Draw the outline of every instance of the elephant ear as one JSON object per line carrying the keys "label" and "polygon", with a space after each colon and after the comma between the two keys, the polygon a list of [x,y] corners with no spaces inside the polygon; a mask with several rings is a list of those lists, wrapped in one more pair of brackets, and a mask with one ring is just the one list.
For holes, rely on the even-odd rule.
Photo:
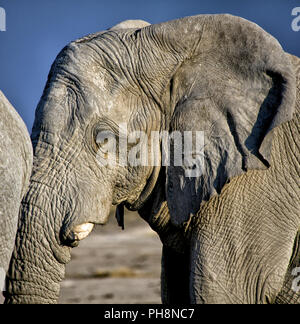
{"label": "elephant ear", "polygon": [[[183,145],[175,136],[171,137],[171,153],[170,164],[167,168],[166,196],[173,225],[179,226],[189,221],[190,217],[196,214],[202,204],[213,196],[220,193],[225,184],[232,178],[240,175],[252,169],[262,170],[268,168],[272,163],[270,159],[273,129],[292,118],[295,99],[295,78],[289,58],[275,39],[256,25],[245,20],[226,15],[220,16],[207,16],[201,32],[193,33],[199,39],[190,56],[184,60],[172,77],[171,86],[171,99],[174,103],[174,110],[170,120],[170,133],[176,132],[182,135]],[[186,144],[187,150],[182,154],[185,158],[182,163],[178,163],[178,153]],[[193,132],[192,142],[188,136],[188,131]],[[175,30],[175,23],[170,30]],[[172,35],[170,39],[177,41]],[[180,29],[176,34],[181,35]]]}

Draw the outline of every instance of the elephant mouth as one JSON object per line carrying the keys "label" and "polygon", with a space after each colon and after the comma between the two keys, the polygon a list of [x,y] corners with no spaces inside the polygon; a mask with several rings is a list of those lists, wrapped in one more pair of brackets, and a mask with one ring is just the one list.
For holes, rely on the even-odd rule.
{"label": "elephant mouth", "polygon": [[82,223],[84,224],[77,225],[73,228],[67,231],[62,233],[62,240],[63,244],[68,246],[71,247],[76,247],[80,244],[78,243],[89,236],[89,235],[92,231],[94,227],[94,223]]}

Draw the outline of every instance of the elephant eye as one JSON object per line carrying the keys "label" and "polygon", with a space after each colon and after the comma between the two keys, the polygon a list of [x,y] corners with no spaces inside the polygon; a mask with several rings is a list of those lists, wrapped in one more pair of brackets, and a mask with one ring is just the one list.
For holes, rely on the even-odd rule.
{"label": "elephant eye", "polygon": [[95,140],[98,150],[100,150],[104,157],[107,158],[109,154],[114,154],[116,151],[116,137],[114,133],[110,131],[104,130],[98,132],[95,138]]}
{"label": "elephant eye", "polygon": [[104,130],[102,131],[98,131],[95,137],[95,142],[96,140],[97,145],[102,146],[107,145],[111,139],[115,137],[113,133],[109,131]]}
{"label": "elephant eye", "polygon": [[96,141],[97,145],[102,146],[108,145],[107,144],[109,140],[107,139],[109,138],[104,138],[103,140],[97,136],[96,139]]}

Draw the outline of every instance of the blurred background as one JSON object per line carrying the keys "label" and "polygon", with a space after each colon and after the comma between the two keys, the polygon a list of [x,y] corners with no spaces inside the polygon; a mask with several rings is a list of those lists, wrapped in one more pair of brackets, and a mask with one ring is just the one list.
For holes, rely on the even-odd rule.
{"label": "blurred background", "polygon": [[[300,6],[299,0],[247,0],[241,1],[225,0],[153,0],[149,1],[131,0],[0,0],[0,7],[4,8],[6,13],[6,31],[0,33],[0,88],[22,117],[31,133],[35,109],[43,90],[51,64],[60,50],[69,42],[85,35],[109,28],[125,19],[143,19],[153,24],[190,15],[220,13],[231,13],[255,22],[278,39],[285,50],[300,57],[300,32],[292,30],[292,9]],[[126,231],[122,232],[117,226],[113,216],[107,226],[98,229],[73,252],[73,258],[67,269],[66,279],[63,283],[60,303],[160,303],[160,287],[159,283],[161,244],[157,237],[135,213],[126,213]]]}

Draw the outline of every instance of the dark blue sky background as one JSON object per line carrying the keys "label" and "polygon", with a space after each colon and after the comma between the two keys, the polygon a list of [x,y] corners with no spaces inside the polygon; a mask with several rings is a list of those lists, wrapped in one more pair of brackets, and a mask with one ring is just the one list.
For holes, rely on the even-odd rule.
{"label": "dark blue sky background", "polygon": [[300,0],[245,0],[241,1],[225,0],[89,0],[0,0],[0,6],[6,10],[7,32],[0,32],[0,88],[8,98],[22,117],[31,132],[35,109],[43,90],[50,67],[58,52],[70,41],[87,34],[106,29],[125,19],[142,19],[152,23],[156,23],[190,15],[216,13],[229,13],[240,16],[255,22],[278,39],[285,50],[300,57],[300,32],[294,32],[291,27],[292,19],[291,12],[294,7],[300,7]]}

